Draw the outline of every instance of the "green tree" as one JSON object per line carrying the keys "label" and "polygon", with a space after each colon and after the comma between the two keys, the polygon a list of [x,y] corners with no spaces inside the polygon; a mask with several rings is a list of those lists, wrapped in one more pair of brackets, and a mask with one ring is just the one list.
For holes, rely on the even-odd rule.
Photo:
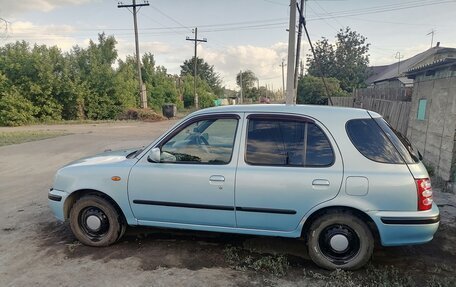
{"label": "green tree", "polygon": [[164,103],[175,103],[179,108],[182,104],[179,99],[176,84],[174,77],[168,75],[166,68],[162,66],[156,67],[154,75],[152,79],[152,83],[149,84],[149,100],[148,100],[155,109],[160,110]]}
{"label": "green tree", "polygon": [[[204,81],[198,78],[197,83],[197,92],[199,99],[199,104],[200,108],[205,108],[214,106],[214,101],[216,98],[207,82]],[[194,105],[194,80],[193,76],[188,75],[183,77],[182,78],[182,91],[183,95],[184,107],[190,107]]]}
{"label": "green tree", "polygon": [[[214,94],[221,96],[223,94],[223,90],[221,86],[221,79],[219,74],[215,72],[213,65],[210,65],[201,58],[197,58],[197,76],[208,84]],[[181,65],[181,76],[189,75],[194,76],[194,65],[195,57],[184,61],[183,65]]]}
{"label": "green tree", "polygon": [[137,78],[137,74],[136,61],[133,56],[127,56],[125,61],[118,59],[118,67],[115,74],[115,81],[114,79],[116,97],[119,101],[123,109],[128,108],[134,108],[139,106],[139,86]]}
{"label": "green tree", "polygon": [[115,118],[122,109],[123,104],[119,95],[115,90],[115,72],[112,67],[117,58],[117,51],[115,47],[117,42],[113,36],[107,36],[103,33],[98,35],[98,43],[90,40],[88,49],[77,47],[72,49],[73,64],[72,69],[76,77],[86,84],[88,91],[84,96],[83,101],[83,108],[85,116],[90,119],[110,119]]}
{"label": "green tree", "polygon": [[249,70],[245,70],[247,71],[242,71],[242,84],[241,81],[241,72],[239,72],[236,76],[236,82],[239,87],[242,87],[243,95],[245,98],[249,98],[253,100],[254,101],[258,100],[260,93],[256,86],[257,86],[257,83],[258,79],[253,71]]}
{"label": "green tree", "polygon": [[[307,75],[299,79],[298,83],[297,94],[297,104],[311,104],[324,105],[328,103],[328,100],[326,90],[323,81],[320,77],[316,77],[309,75]],[[330,96],[335,97],[345,96],[349,96],[349,94],[341,89],[339,80],[332,78],[325,78],[326,85],[327,85]]]}
{"label": "green tree", "polygon": [[[331,44],[328,39],[324,38],[316,43],[315,47],[316,59],[311,55],[307,55],[308,69],[308,73],[313,76],[319,76],[332,77],[339,80],[341,88],[348,92],[352,92],[354,88],[364,87],[364,82],[368,75],[366,71],[369,63],[369,48],[370,44],[366,43],[367,38],[352,30],[347,26],[344,31],[342,28],[337,34],[335,44]],[[316,62],[318,59],[319,63]]]}
{"label": "green tree", "polygon": [[50,47],[34,45],[32,49],[27,42],[19,42],[7,44],[0,48],[0,69],[8,79],[11,84],[15,89],[17,93],[21,95],[31,102],[37,109],[35,117],[41,120],[57,120],[61,119],[62,107],[55,96],[61,82],[63,59],[61,52],[57,47]]}

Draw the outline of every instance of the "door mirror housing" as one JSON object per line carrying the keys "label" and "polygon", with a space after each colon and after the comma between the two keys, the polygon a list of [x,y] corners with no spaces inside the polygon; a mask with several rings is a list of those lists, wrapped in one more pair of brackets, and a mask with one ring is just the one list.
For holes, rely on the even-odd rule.
{"label": "door mirror housing", "polygon": [[151,162],[159,163],[160,162],[160,158],[161,152],[160,148],[156,147],[155,147],[151,149],[148,156],[148,161]]}

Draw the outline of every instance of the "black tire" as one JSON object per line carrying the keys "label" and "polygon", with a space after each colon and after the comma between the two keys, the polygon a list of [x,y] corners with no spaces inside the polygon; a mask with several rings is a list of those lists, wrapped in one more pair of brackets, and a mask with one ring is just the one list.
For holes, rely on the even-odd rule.
{"label": "black tire", "polygon": [[92,195],[88,195],[80,198],[72,207],[69,218],[70,220],[70,226],[73,233],[80,242],[86,245],[98,247],[104,246],[108,246],[116,242],[123,234],[125,232],[126,226],[116,208],[108,201],[100,196]]}
{"label": "black tire", "polygon": [[314,263],[323,268],[330,270],[338,269],[349,270],[355,270],[364,266],[370,259],[372,255],[374,246],[374,239],[372,233],[366,223],[352,214],[347,212],[335,212],[325,214],[316,219],[311,225],[309,229],[307,241],[308,251],[310,257]]}

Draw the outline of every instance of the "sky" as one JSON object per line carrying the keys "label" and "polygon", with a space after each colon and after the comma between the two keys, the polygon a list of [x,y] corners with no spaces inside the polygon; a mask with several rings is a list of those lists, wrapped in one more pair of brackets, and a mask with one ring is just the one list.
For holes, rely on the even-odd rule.
{"label": "sky", "polygon": [[[192,29],[198,26],[198,38],[206,38],[207,42],[198,44],[198,55],[211,65],[221,76],[224,85],[228,88],[236,89],[235,76],[241,70],[251,70],[258,76],[260,85],[278,90],[282,88],[282,59],[286,61],[288,42],[289,0],[149,0],[150,6],[142,7],[138,14],[140,53],[150,52],[155,56],[156,64],[165,66],[170,74],[180,74],[180,64],[194,56],[193,42],[186,40],[186,36],[193,38]],[[370,65],[390,64],[397,61],[397,55],[406,59],[431,47],[430,32],[434,31],[434,46],[438,40],[445,47],[456,47],[456,0],[381,0],[307,0],[304,9],[311,41],[316,42],[324,36],[333,42],[338,30],[347,26],[366,37],[370,47]],[[108,0],[22,0],[18,1],[0,0],[0,18],[8,22],[0,21],[0,47],[6,43],[21,40],[39,44],[56,45],[64,51],[70,51],[75,44],[85,48],[91,39],[96,41],[98,33],[116,36],[119,58],[134,54],[133,16],[127,8],[117,8],[118,1]],[[303,40],[302,48],[303,62],[310,52],[308,42]],[[131,4],[131,0],[121,0],[125,4]]]}

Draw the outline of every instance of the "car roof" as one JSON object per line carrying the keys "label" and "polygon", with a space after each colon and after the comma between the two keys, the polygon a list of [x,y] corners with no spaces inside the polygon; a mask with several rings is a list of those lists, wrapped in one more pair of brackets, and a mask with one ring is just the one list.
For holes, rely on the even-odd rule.
{"label": "car roof", "polygon": [[[369,117],[368,111],[364,109],[316,105],[296,105],[274,104],[254,104],[250,105],[234,105],[215,107],[203,109],[195,112],[191,115],[198,115],[216,113],[285,113],[305,115],[313,117],[329,117],[333,119],[362,118]],[[369,111],[370,115],[373,117],[381,117],[377,113]]]}

